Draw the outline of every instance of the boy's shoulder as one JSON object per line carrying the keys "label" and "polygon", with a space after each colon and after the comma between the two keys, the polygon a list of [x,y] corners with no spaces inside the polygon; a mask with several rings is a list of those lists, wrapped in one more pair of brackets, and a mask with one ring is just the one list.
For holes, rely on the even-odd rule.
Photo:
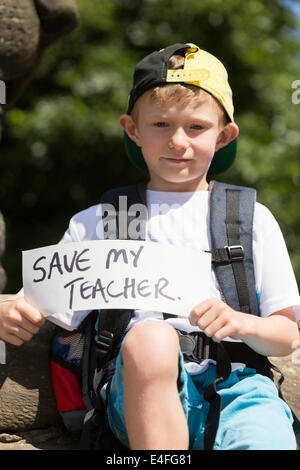
{"label": "boy's shoulder", "polygon": [[102,228],[101,220],[102,212],[101,205],[102,204],[98,203],[80,211],[76,213],[71,217],[68,230],[63,237],[63,242],[66,238],[67,241],[77,241],[92,240],[101,238]]}
{"label": "boy's shoulder", "polygon": [[101,202],[98,203],[90,206],[86,208],[79,211],[72,216],[71,221],[83,223],[88,222],[98,216],[101,216]]}

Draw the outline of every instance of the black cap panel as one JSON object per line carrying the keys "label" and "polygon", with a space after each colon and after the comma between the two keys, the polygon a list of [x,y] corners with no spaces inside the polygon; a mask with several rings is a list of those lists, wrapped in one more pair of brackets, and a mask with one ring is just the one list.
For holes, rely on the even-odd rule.
{"label": "black cap panel", "polygon": [[127,113],[130,114],[137,99],[150,88],[166,83],[166,80],[168,68],[168,60],[178,51],[186,49],[190,47],[188,44],[178,43],[164,49],[161,51],[156,51],[145,57],[136,65],[134,75],[134,85],[131,91]]}

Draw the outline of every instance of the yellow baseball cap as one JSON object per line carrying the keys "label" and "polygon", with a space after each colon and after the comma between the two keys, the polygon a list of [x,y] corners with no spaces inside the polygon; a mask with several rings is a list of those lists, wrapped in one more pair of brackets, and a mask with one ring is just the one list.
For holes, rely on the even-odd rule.
{"label": "yellow baseball cap", "polygon": [[[137,99],[148,90],[154,87],[171,83],[182,83],[197,86],[208,92],[216,98],[223,107],[228,117],[229,121],[234,122],[234,110],[232,98],[232,91],[228,82],[228,75],[223,63],[214,56],[206,51],[191,43],[182,44],[178,43],[159,51],[155,51],[144,58],[136,65],[134,73],[133,87],[130,93],[127,113],[130,114]],[[230,168],[235,158],[237,145],[236,139],[216,152],[209,169],[209,177],[222,172]],[[136,166],[142,170],[148,172],[147,166],[145,162],[140,148],[125,134],[125,147],[130,161]],[[184,68],[174,70],[168,68],[168,61],[175,54],[185,55]]]}

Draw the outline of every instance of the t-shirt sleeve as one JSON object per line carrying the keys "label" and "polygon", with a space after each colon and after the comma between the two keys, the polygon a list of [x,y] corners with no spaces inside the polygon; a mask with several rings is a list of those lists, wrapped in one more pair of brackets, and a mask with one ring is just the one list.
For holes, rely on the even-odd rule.
{"label": "t-shirt sleeve", "polygon": [[78,242],[92,240],[99,240],[104,239],[103,230],[101,203],[90,207],[74,215],[70,220],[68,228],[59,243]]}
{"label": "t-shirt sleeve", "polygon": [[275,312],[288,307],[293,307],[297,321],[300,320],[300,300],[298,287],[284,238],[278,223],[272,214],[266,207],[261,204],[257,203],[255,208],[253,234],[254,261],[256,276],[256,284],[261,316],[267,316]]}

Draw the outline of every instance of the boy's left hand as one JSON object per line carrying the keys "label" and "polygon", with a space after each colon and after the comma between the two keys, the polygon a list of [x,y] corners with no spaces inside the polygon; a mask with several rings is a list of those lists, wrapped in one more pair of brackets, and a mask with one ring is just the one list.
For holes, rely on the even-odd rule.
{"label": "boy's left hand", "polygon": [[216,298],[209,298],[194,307],[189,316],[190,323],[194,326],[199,326],[207,336],[212,338],[214,341],[219,342],[228,336],[234,339],[241,339],[246,333],[246,325],[249,320],[249,315],[234,310],[228,305],[222,301]]}

